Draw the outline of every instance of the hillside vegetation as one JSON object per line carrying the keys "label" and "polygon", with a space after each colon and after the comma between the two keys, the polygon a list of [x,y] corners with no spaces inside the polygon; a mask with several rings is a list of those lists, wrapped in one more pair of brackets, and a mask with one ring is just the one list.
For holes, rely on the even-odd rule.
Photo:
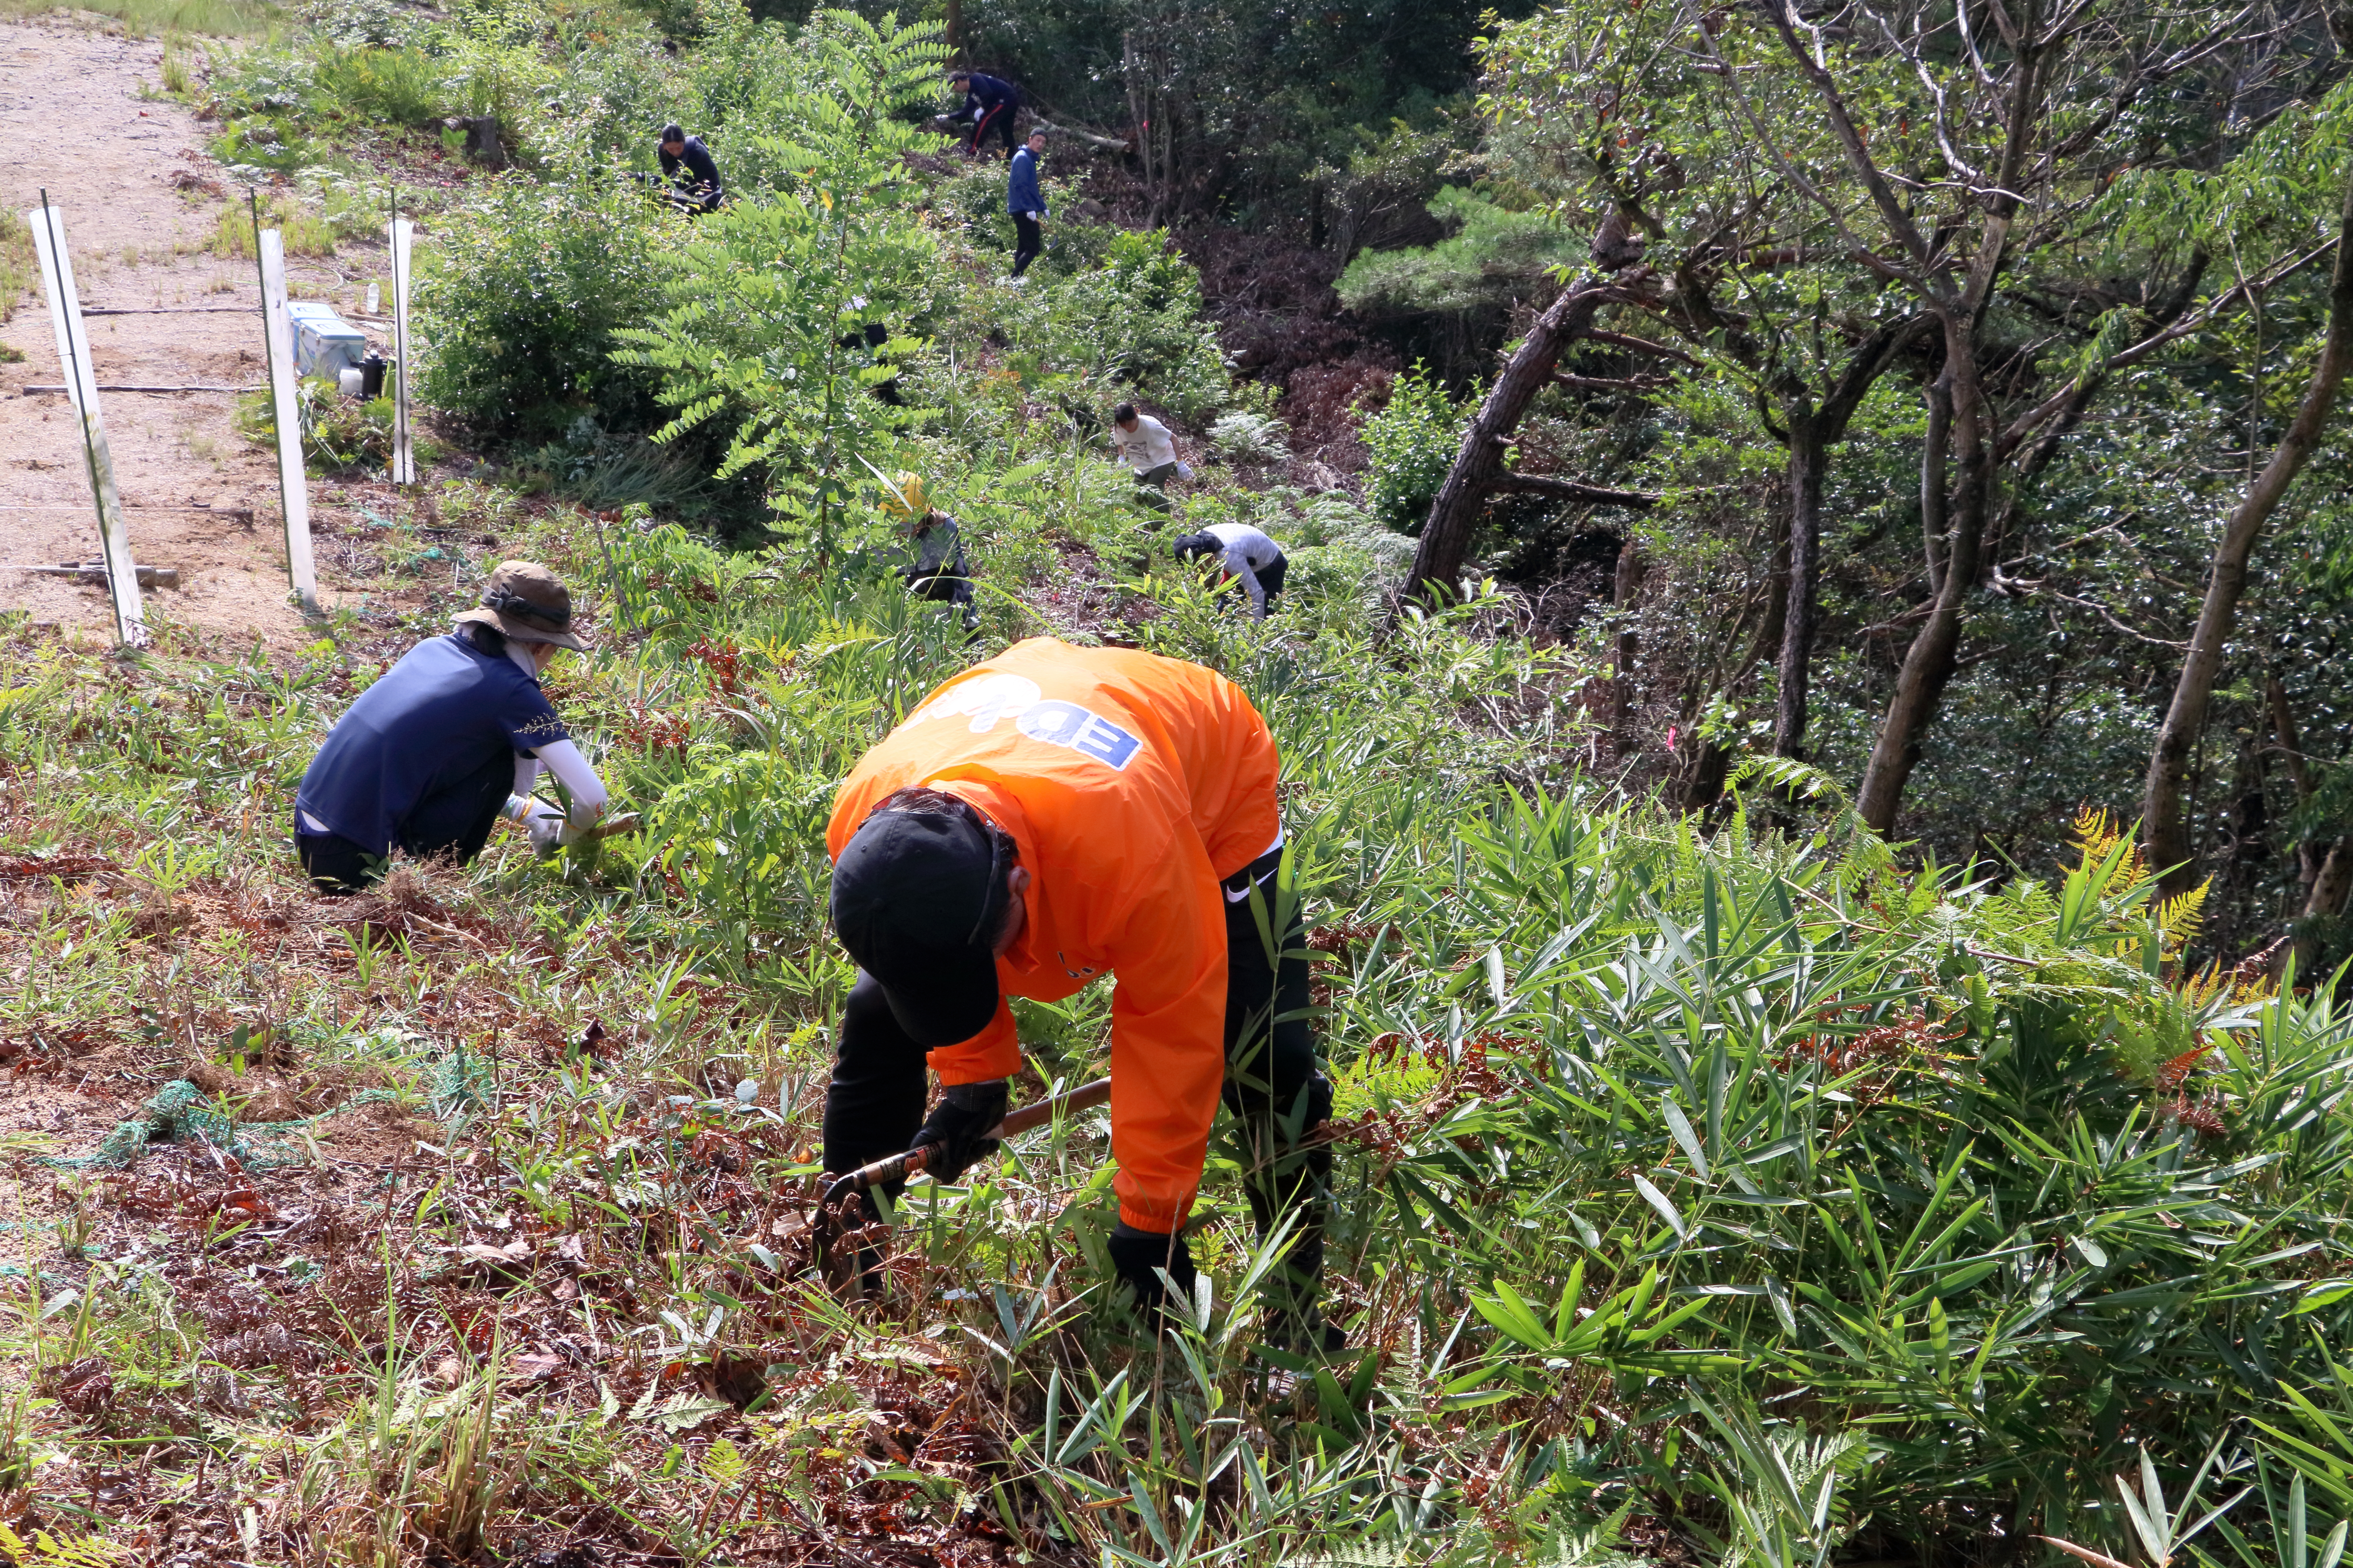
{"label": "hillside vegetation", "polygon": [[[937,25],[829,11],[788,26],[717,4],[660,20],[600,7],[344,13],[210,65],[224,150],[280,162],[290,202],[350,216],[374,199],[337,160],[430,154],[443,108],[500,116],[520,167],[436,195],[419,310],[438,438],[484,455],[379,520],[380,592],[297,658],[239,656],[165,625],[151,650],[104,652],[12,623],[0,644],[0,1052],[12,1076],[11,1214],[0,1244],[0,1552],[15,1563],[1198,1563],[2217,1564],[2339,1568],[2353,1525],[2352,1026],[2326,974],[2208,961],[2208,889],[2168,892],[2125,819],[2091,808],[2051,825],[2052,875],[1890,843],[1830,769],[1732,745],[1708,811],[1622,776],[1620,623],[1559,635],[1539,604],[1486,583],[1409,603],[1397,489],[1458,418],[1444,388],[1409,380],[1370,443],[1382,467],[1366,496],[1293,483],[1271,386],[1238,381],[1168,236],[1084,220],[1060,170],[1050,251],[1020,289],[999,280],[1002,170],[936,158]],[[1249,691],[1281,745],[1289,851],[1273,912],[1303,904],[1338,1131],[1328,1310],[1348,1348],[1313,1363],[1261,1343],[1259,1247],[1221,1122],[1193,1237],[1205,1284],[1187,1321],[1148,1335],[1103,1284],[1114,1209],[1105,1116],[1063,1119],[948,1186],[918,1180],[887,1217],[882,1290],[861,1298],[816,1224],[818,1114],[849,966],[826,928],[823,826],[847,769],[944,677],[1034,635],[1132,645],[1214,666]],[[311,894],[285,844],[295,782],[335,716],[508,556],[543,560],[573,584],[594,647],[553,667],[550,694],[639,828],[545,861],[504,837],[471,868],[411,864],[354,900]],[[1100,438],[1109,405],[1132,395],[1171,416],[1203,470],[1183,520],[1259,521],[1294,562],[1271,621],[1178,565]],[[905,468],[964,521],[983,594],[980,634],[902,589],[883,476]],[[739,199],[690,221],[617,177],[667,117],[710,126]],[[1110,989],[1019,1006],[1026,1102],[1104,1070]],[[364,410],[311,437],[377,440]]]}

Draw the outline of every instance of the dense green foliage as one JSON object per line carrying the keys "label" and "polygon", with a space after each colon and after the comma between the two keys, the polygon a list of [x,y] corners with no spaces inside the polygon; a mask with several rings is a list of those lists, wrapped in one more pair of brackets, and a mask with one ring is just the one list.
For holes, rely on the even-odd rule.
{"label": "dense green foliage", "polygon": [[1365,420],[1361,433],[1371,458],[1367,500],[1373,510],[1385,522],[1402,532],[1418,533],[1431,501],[1452,464],[1461,440],[1461,417],[1443,388],[1419,367],[1396,378],[1385,405]]}
{"label": "dense green foliage", "polygon": [[[2004,118],[2017,41],[1963,43],[1952,15],[1922,8],[1814,42],[1800,21],[1785,39],[1773,13],[1566,4],[1498,28],[1486,42],[1476,219],[1441,244],[1358,257],[1341,286],[1363,305],[1461,319],[1482,289],[1533,310],[1560,289],[1523,254],[1520,225],[1551,221],[1577,249],[1612,222],[1643,259],[1613,274],[1630,298],[1600,312],[1617,340],[1580,344],[1516,435],[1519,470],[1666,497],[1641,513],[1519,498],[1489,512],[1473,569],[1514,573],[1531,539],[1587,530],[1639,552],[1646,585],[1601,637],[1630,634],[1642,651],[1615,751],[1691,806],[1707,806],[1742,747],[1781,743],[1852,785],[1881,767],[1911,656],[1936,668],[1941,692],[1905,730],[1918,758],[1886,826],[1952,859],[1986,854],[2046,871],[2063,851],[2063,824],[2086,801],[2132,816],[2225,520],[2274,447],[2305,392],[2327,320],[2330,257],[2345,184],[2347,96],[2320,12],[2299,8],[2243,32],[2220,16],[2119,3],[2090,32],[2061,29],[2039,44],[2013,218],[1988,205],[1964,168],[1994,179],[2018,137]],[[2345,419],[2338,417],[2262,544],[2188,791],[2197,868],[2217,878],[2211,950],[2232,959],[2294,928],[2317,960],[2344,892],[2316,869],[2352,821],[2329,802],[2348,740],[2340,627]],[[1776,735],[1791,582],[1791,430],[1820,415],[1878,333],[1916,322],[1827,445],[1803,737]],[[1965,545],[1971,559],[1949,654],[1922,652],[1944,557]],[[1954,342],[1966,344],[1978,389],[1935,443],[1929,408],[1949,392]],[[1934,289],[1970,287],[1982,261],[1985,293],[1956,339],[1940,323]],[[1396,456],[1376,449],[1374,492],[1421,493]],[[1926,263],[1903,234],[1941,246]],[[1859,128],[1842,142],[1830,104]]]}
{"label": "dense green foliage", "polygon": [[1469,84],[1471,39],[1488,8],[1459,0],[1388,0],[1318,11],[1244,0],[1212,5],[1143,3],[1139,0],[974,0],[963,6],[967,59],[1018,81],[1043,114],[1114,130],[1140,143],[1145,175],[1164,215],[1216,205],[1259,222],[1294,222],[1302,187],[1328,179],[1366,142],[1399,121],[1426,136]]}
{"label": "dense green foliage", "polygon": [[634,188],[591,175],[565,182],[508,178],[453,215],[419,280],[413,308],[432,326],[418,384],[422,397],[495,436],[543,439],[584,416],[614,429],[643,426],[652,412],[650,378],[615,363],[618,331],[639,321],[670,272],[663,254],[670,237],[684,234],[685,218],[670,216]]}
{"label": "dense green foliage", "polygon": [[[912,1188],[895,1242],[929,1283],[848,1315],[754,1217],[793,1204],[846,963],[824,934],[822,822],[848,763],[966,655],[950,616],[881,584],[848,593],[797,571],[794,550],[733,555],[647,521],[604,528],[559,513],[520,547],[553,560],[588,596],[601,651],[558,668],[556,699],[647,829],[566,868],[507,850],[402,894],[440,925],[549,944],[533,963],[492,943],[361,950],[362,1021],[331,973],[258,993],[244,929],[140,914],[240,886],[276,908],[290,873],[273,832],[317,735],[348,699],[326,649],[286,670],[161,655],[102,681],[84,656],[17,646],[5,656],[11,808],[35,857],[102,853],[138,870],[128,899],[54,887],[16,917],[48,935],[7,1005],[11,1029],[57,1027],[169,962],[195,1005],[229,1006],[316,1061],[363,1064],[448,1119],[450,1143],[490,1152],[500,1200],[580,1237],[605,1334],[638,1324],[661,1342],[652,1377],[612,1364],[628,1415],[596,1418],[597,1381],[559,1439],[488,1390],[417,1417],[417,1443],[481,1409],[519,1482],[490,1495],[499,1540],[580,1496],[623,1499],[651,1538],[728,1561],[831,1488],[842,1454],[741,1474],[727,1455],[794,1446],[883,1396],[855,1377],[798,1381],[774,1344],[815,1332],[846,1352],[947,1367],[1001,1422],[1005,1456],[975,1472],[925,1449],[884,1479],[897,1513],[839,1517],[836,1540],[1014,1527],[1043,1556],[1231,1562],[1334,1549],[1478,1564],[1603,1545],[1630,1506],[1709,1562],[1817,1563],[1827,1551],[1975,1562],[2031,1531],[2156,1562],[2117,1492],[2144,1508],[2143,1466],[2182,1513],[2165,1528],[2174,1559],[2271,1565],[2347,1510],[2331,1363],[2353,1303],[2337,1271],[2353,1135],[2343,1107],[2353,1028],[2333,1006],[2181,972],[2195,906],[2157,906],[2128,840],[2093,823],[2063,882],[1962,887],[1947,871],[1906,872],[1834,807],[1811,839],[1783,840],[1736,815],[1714,837],[1586,781],[1588,667],[1493,635],[1492,601],[1412,624],[1378,654],[1350,596],[1310,590],[1270,629],[1180,580],[1127,601],[1126,634],[1241,680],[1278,732],[1293,853],[1282,896],[1308,900],[1343,1125],[1332,1301],[1356,1348],[1286,1398],[1253,1372],[1252,1280],[1264,1272],[1225,1152],[1214,1152],[1198,1245],[1208,1279],[1199,1326],[1152,1347],[1093,1284],[1112,1215],[1100,1121],[1065,1128],[955,1188]],[[449,1058],[494,990],[506,1017],[621,1038],[607,1069],[512,1067],[507,1087],[451,1098]],[[364,1463],[374,1373],[325,1385],[365,1395],[312,1449],[313,1531],[345,1530],[393,1480]],[[1109,553],[1134,538],[1123,500],[1000,520],[984,545],[998,586],[1039,595],[1028,540],[1068,530]],[[1026,1041],[1047,1081],[1098,1068],[1109,1009],[1102,990],[1029,1017]],[[48,1365],[155,1332],[128,1276],[29,1348]],[[395,1276],[480,1234],[472,1198],[389,1230]],[[204,1387],[204,1352],[166,1343],[142,1352],[159,1413]],[[694,1376],[751,1357],[773,1390],[755,1413],[693,1393]],[[603,1152],[642,1083],[683,1096],[625,1152]],[[643,1254],[639,1216],[694,1215],[710,1243]],[[431,1334],[385,1366],[388,1399],[439,1353]],[[725,1186],[696,1150],[750,1138]],[[418,1479],[413,1528],[434,1540],[437,1490]],[[433,589],[412,625],[426,632],[465,592]],[[1033,610],[997,599],[997,637],[1034,626]],[[712,1489],[775,1501],[715,1514],[696,1500]],[[451,492],[444,517],[497,505],[489,492]],[[1785,768],[1751,787],[1821,783]]]}

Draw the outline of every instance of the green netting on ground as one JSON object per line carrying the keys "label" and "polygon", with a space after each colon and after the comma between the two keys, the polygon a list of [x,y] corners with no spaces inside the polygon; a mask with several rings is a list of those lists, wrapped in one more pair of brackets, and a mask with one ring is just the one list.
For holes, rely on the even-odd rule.
{"label": "green netting on ground", "polygon": [[469,1053],[462,1044],[433,1067],[429,1091],[435,1115],[446,1119],[456,1111],[485,1108],[494,1101],[496,1087],[496,1063],[478,1053]]}
{"label": "green netting on ground", "polygon": [[398,1098],[392,1089],[367,1090],[318,1115],[275,1122],[237,1122],[219,1110],[194,1083],[183,1079],[165,1084],[142,1106],[137,1116],[118,1123],[91,1154],[75,1157],[38,1157],[34,1163],[52,1169],[122,1169],[133,1164],[151,1142],[174,1142],[191,1135],[233,1156],[250,1168],[266,1168],[295,1163],[302,1157],[294,1141],[302,1130],[349,1107]]}
{"label": "green netting on ground", "polygon": [[35,1269],[24,1265],[0,1263],[0,1287],[7,1287],[20,1282],[29,1288],[35,1285],[44,1293],[53,1295],[79,1288],[78,1283],[69,1277],[46,1269]]}

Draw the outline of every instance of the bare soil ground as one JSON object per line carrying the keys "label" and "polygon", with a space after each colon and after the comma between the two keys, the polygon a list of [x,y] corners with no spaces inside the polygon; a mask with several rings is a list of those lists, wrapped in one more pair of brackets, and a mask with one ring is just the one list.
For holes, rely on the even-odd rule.
{"label": "bare soil ground", "polygon": [[[38,205],[42,188],[62,211],[84,311],[136,310],[87,321],[99,382],[259,388],[266,381],[257,277],[251,258],[216,257],[208,244],[236,192],[204,149],[204,132],[192,110],[156,89],[161,47],[64,21],[0,24],[0,139],[16,149],[0,197],[18,212]],[[181,588],[148,595],[149,617],[284,649],[316,638],[289,601],[276,468],[269,452],[236,432],[233,393],[101,394],[100,405],[137,560],[180,569]],[[78,435],[65,397],[26,390],[63,382],[51,326],[38,296],[26,295],[0,329],[0,341],[25,355],[0,371],[0,562],[49,563],[96,558],[100,548]],[[104,591],[65,579],[0,571],[0,609],[29,610],[37,620],[111,634]],[[351,314],[382,259],[364,249],[343,260],[290,259],[290,281],[297,298],[327,300]],[[332,606],[353,584],[340,578],[332,538],[345,522],[334,489],[312,487],[322,601]]]}

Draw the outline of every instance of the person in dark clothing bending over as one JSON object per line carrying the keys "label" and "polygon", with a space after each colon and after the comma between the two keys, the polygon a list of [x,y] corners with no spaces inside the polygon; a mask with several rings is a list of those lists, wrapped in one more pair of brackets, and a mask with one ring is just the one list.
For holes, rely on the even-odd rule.
{"label": "person in dark clothing bending over", "polygon": [[1021,149],[1013,154],[1009,170],[1008,206],[1018,234],[1011,277],[1018,280],[1042,250],[1041,221],[1048,216],[1039,182],[1038,163],[1045,149],[1047,139],[1044,131],[1033,131]]}
{"label": "person in dark clothing bending over", "polygon": [[[541,689],[540,678],[558,649],[585,647],[572,631],[569,591],[546,567],[508,561],[492,574],[479,607],[458,616],[455,632],[418,644],[364,691],[336,723],[302,778],[296,801],[295,842],[301,867],[322,893],[355,892],[378,879],[395,845],[413,857],[473,860],[501,816],[523,827],[543,854],[576,839],[603,815],[608,794]],[[570,791],[570,818],[532,800],[532,790],[543,764]]]}
{"label": "person in dark clothing bending over", "polygon": [[694,211],[713,211],[725,200],[723,184],[714,162],[702,140],[688,136],[677,123],[664,126],[658,153],[662,173],[680,187],[684,196],[678,204]]}
{"label": "person in dark clothing bending over", "polygon": [[976,156],[983,142],[990,134],[1001,135],[1009,160],[1016,149],[1014,121],[1022,102],[1019,89],[1012,83],[987,75],[960,70],[950,73],[949,83],[965,94],[965,103],[954,119],[971,121],[973,128],[966,155]]}
{"label": "person in dark clothing bending over", "polygon": [[1219,523],[1176,540],[1173,548],[1178,560],[1192,563],[1213,559],[1221,566],[1221,580],[1240,579],[1257,619],[1266,618],[1272,600],[1280,594],[1287,571],[1287,558],[1272,539],[1256,527],[1240,523]]}

